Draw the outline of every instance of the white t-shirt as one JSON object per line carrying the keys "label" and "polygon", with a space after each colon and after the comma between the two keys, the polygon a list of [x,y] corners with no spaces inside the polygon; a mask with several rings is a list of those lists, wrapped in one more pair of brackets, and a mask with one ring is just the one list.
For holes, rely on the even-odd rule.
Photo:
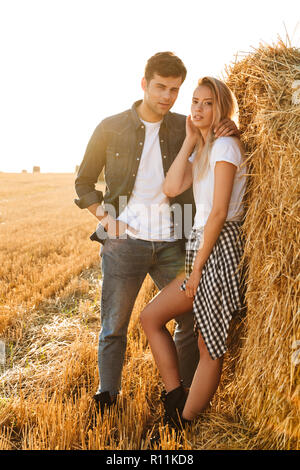
{"label": "white t-shirt", "polygon": [[[246,184],[246,177],[244,176],[247,171],[246,164],[241,168],[243,161],[243,157],[239,145],[234,138],[230,137],[220,137],[215,140],[212,147],[209,158],[209,166],[206,174],[203,179],[199,180],[195,176],[193,183],[193,190],[196,207],[196,213],[194,221],[193,228],[199,228],[204,226],[211,211],[213,206],[214,182],[214,175],[215,163],[218,161],[224,161],[232,163],[237,167],[226,221],[233,221],[242,220],[244,209],[242,201],[244,195]],[[195,157],[195,153],[188,159],[192,162]]]}
{"label": "white t-shirt", "polygon": [[127,229],[126,233],[132,237],[146,240],[157,241],[174,241],[174,229],[172,221],[169,201],[168,197],[164,194],[162,188],[164,180],[164,173],[159,138],[159,133],[160,125],[162,121],[153,123],[142,121],[145,126],[145,140],[140,162],[133,190],[127,206],[117,218],[135,229],[136,234]]}

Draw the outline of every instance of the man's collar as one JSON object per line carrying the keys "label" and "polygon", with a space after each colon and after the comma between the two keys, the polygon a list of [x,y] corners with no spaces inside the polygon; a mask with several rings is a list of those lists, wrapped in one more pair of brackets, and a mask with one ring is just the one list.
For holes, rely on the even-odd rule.
{"label": "man's collar", "polygon": [[[134,102],[132,106],[131,111],[133,121],[136,128],[140,127],[142,124],[142,123],[137,112],[137,108],[142,102],[142,100],[137,100],[139,101]],[[164,116],[161,126],[165,126],[168,127],[169,120],[170,116],[171,113],[169,112]]]}

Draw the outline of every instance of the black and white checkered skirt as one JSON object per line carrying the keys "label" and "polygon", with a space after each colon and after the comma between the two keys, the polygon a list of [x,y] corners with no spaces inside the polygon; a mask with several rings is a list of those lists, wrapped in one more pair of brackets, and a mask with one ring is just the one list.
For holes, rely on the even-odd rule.
{"label": "black and white checkered skirt", "polygon": [[[235,221],[226,221],[215,244],[213,249],[203,268],[201,279],[194,298],[193,309],[195,321],[194,326],[195,334],[199,328],[211,357],[215,359],[221,357],[227,350],[227,339],[230,322],[235,314],[243,315],[245,311],[245,296],[244,271],[239,266],[244,247],[243,239],[241,231],[241,222]],[[185,290],[186,283],[192,271],[197,252],[203,241],[204,227],[192,230],[187,243],[185,267],[186,278],[181,286],[181,290]]]}

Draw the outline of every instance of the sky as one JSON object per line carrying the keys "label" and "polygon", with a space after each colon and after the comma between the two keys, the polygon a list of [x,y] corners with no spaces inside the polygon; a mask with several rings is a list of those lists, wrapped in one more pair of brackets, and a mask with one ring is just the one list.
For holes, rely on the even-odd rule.
{"label": "sky", "polygon": [[226,67],[245,54],[252,53],[261,43],[272,44],[277,42],[279,36],[285,41],[287,31],[293,47],[300,47],[300,2],[293,0],[252,0],[248,2],[236,0],[206,2],[198,0],[28,0],[0,0],[0,59],[1,63],[0,86],[0,171],[11,172],[31,171],[34,165],[40,166],[42,172],[74,172],[76,165],[81,163],[88,141],[95,128],[102,119],[130,108],[133,102],[143,97],[141,81],[147,59],[157,52],[169,50],[179,56],[186,65],[188,73],[172,111],[189,114],[192,93],[199,78],[205,74],[223,79]]}

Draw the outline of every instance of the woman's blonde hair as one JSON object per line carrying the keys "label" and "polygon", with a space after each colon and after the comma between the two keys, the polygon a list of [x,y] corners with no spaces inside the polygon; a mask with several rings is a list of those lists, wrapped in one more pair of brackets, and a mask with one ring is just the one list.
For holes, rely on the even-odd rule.
{"label": "woman's blonde hair", "polygon": [[213,77],[204,77],[198,80],[198,87],[203,85],[209,87],[212,92],[213,98],[213,118],[211,126],[208,133],[205,144],[201,134],[196,149],[196,155],[193,164],[193,172],[196,172],[196,178],[199,179],[203,178],[208,168],[210,151],[213,143],[215,139],[213,130],[218,123],[226,118],[231,119],[236,111],[236,101],[231,91],[225,83]]}

